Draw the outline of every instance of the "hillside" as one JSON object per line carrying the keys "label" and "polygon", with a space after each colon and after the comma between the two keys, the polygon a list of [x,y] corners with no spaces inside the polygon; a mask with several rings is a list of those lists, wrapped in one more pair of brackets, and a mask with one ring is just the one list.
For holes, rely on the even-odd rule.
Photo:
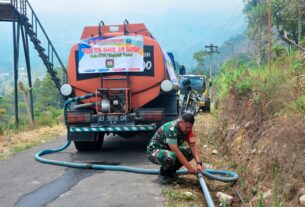
{"label": "hillside", "polygon": [[[286,54],[278,58],[273,65],[270,72],[266,66],[251,68],[244,65],[234,69],[231,64],[223,65],[221,73],[215,81],[219,98],[212,131],[210,135],[219,145],[222,153],[226,155],[226,159],[232,169],[240,174],[240,188],[249,206],[258,206],[259,200],[263,200],[264,206],[298,206],[300,196],[305,194],[305,173],[304,148],[305,142],[305,61],[302,53],[288,55]],[[259,199],[262,194],[263,198]]]}

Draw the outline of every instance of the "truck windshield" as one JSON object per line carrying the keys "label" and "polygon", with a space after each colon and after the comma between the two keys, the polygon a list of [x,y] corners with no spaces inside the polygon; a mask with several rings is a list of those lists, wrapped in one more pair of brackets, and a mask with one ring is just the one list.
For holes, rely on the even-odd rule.
{"label": "truck windshield", "polygon": [[[191,82],[191,86],[194,87],[203,87],[205,82],[204,83],[204,78],[202,77],[184,77],[190,79]],[[183,85],[182,82],[183,82],[183,78],[182,77],[179,81],[179,84],[182,85]]]}

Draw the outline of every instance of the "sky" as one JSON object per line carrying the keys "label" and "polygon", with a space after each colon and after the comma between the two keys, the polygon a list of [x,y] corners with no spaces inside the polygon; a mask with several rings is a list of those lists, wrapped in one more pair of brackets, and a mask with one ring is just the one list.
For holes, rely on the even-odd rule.
{"label": "sky", "polygon": [[[73,44],[78,42],[84,26],[88,26],[97,25],[100,20],[110,25],[120,24],[126,19],[131,23],[144,23],[165,50],[173,52],[177,61],[190,67],[196,63],[192,58],[192,54],[200,49],[204,49],[204,45],[211,44],[211,43],[220,45],[233,36],[243,32],[245,25],[244,17],[242,13],[243,5],[243,0],[155,0],[151,1],[145,0],[113,0],[109,1],[99,0],[68,0],[64,1],[60,0],[29,0],[29,1],[43,25],[64,63],[67,62],[69,51]],[[0,22],[0,71],[2,66],[12,62],[13,58],[8,55],[6,57],[6,62],[3,58],[2,53],[12,53],[12,24]]]}

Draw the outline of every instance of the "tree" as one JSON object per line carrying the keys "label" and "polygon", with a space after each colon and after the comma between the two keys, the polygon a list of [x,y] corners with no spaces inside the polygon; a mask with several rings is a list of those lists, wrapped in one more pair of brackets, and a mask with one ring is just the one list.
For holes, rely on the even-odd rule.
{"label": "tree", "polygon": [[202,73],[203,75],[204,69],[204,62],[205,58],[207,55],[207,53],[205,51],[201,50],[196,52],[193,55],[193,59],[196,60],[197,64],[196,69],[193,71],[198,71],[198,73]]}
{"label": "tree", "polygon": [[195,75],[206,75],[204,71],[199,69],[194,69],[194,71],[193,69],[191,73]]}
{"label": "tree", "polygon": [[[42,80],[36,80],[33,85],[34,85],[33,89],[34,103],[34,108],[39,110],[35,110],[38,114],[39,112],[47,110],[48,107],[61,108],[63,105],[63,100],[61,94],[59,94],[58,90],[55,85],[55,84],[52,80],[50,74],[49,76],[48,72]],[[63,77],[61,76],[59,75],[59,77]],[[60,70],[55,70],[58,71]]]}
{"label": "tree", "polygon": [[4,113],[5,113],[6,110],[5,109],[3,106],[3,98],[4,97],[0,96],[0,116]]}
{"label": "tree", "polygon": [[260,64],[266,61],[267,41],[268,20],[268,16],[267,5],[266,0],[247,0],[249,1],[245,1],[244,13],[245,13],[248,23],[248,27],[247,29],[248,33],[248,37],[252,40],[254,45],[255,51],[258,55],[256,59],[257,64]]}
{"label": "tree", "polygon": [[285,36],[298,44],[300,44],[301,40],[304,35],[305,27],[304,18],[305,20],[305,0],[273,0],[272,3],[272,21],[281,35]]}
{"label": "tree", "polygon": [[20,90],[23,94],[24,103],[26,110],[26,111],[28,115],[28,119],[30,123],[30,127],[33,128],[34,128],[33,117],[31,112],[30,99],[29,94],[30,90],[32,90],[31,88],[27,88],[23,83],[24,82],[19,81],[18,84],[18,86]]}

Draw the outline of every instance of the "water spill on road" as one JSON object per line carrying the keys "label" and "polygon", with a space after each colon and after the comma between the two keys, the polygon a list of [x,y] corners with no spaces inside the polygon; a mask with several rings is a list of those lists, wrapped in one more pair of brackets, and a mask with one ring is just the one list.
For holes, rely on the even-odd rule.
{"label": "water spill on road", "polygon": [[74,186],[82,180],[87,178],[97,173],[104,172],[102,171],[89,170],[77,169],[69,168],[63,175],[54,181],[47,184],[30,193],[26,194],[21,197],[20,197],[15,206],[18,207],[36,207],[44,206],[54,200],[62,194],[68,191]]}

